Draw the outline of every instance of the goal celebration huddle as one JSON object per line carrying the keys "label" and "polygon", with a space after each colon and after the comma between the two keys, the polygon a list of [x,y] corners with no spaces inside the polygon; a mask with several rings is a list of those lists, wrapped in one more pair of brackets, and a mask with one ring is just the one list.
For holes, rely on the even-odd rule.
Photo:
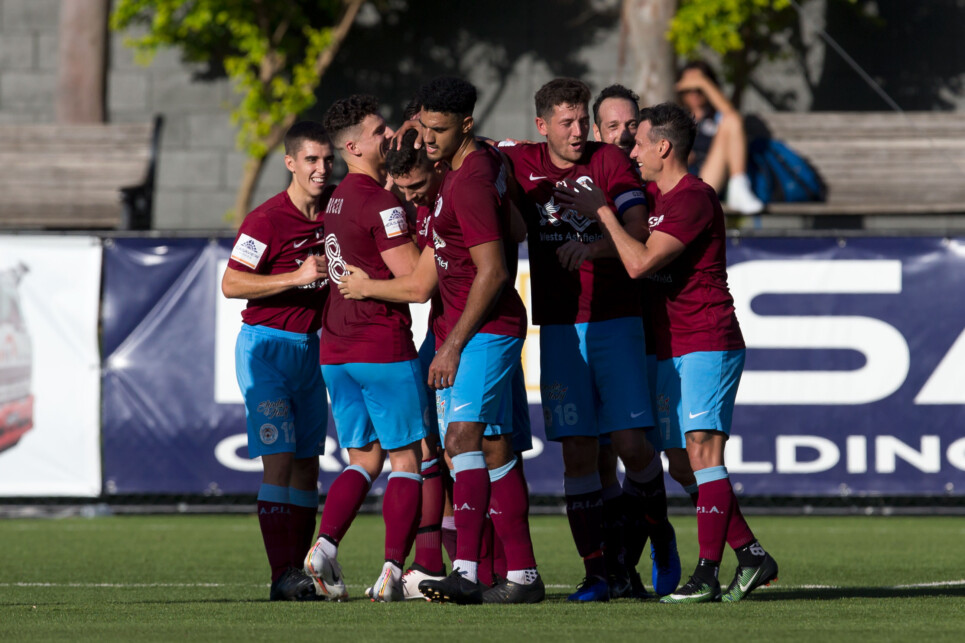
{"label": "goal celebration huddle", "polygon": [[[271,573],[270,600],[342,600],[349,598],[337,551],[387,457],[391,468],[383,498],[385,564],[368,572],[365,595],[373,601],[427,600],[463,604],[541,602],[546,596],[529,529],[529,500],[522,457],[533,443],[520,356],[529,318],[540,327],[540,390],[546,438],[561,443],[566,510],[575,551],[582,558],[586,576],[574,579],[569,601],[596,602],[619,598],[655,599],[662,603],[735,602],[777,578],[778,565],[757,540],[740,510],[723,458],[746,349],[727,284],[723,212],[715,190],[687,170],[697,128],[690,113],[671,102],[641,109],[636,94],[616,84],[593,97],[586,83],[570,78],[553,79],[536,92],[534,117],[542,143],[483,137],[474,127],[475,87],[460,78],[442,77],[420,87],[396,133],[388,127],[375,97],[356,94],[333,103],[321,122],[299,121],[286,133],[284,162],[292,177],[288,188],[254,209],[242,222],[222,283],[224,296],[248,300],[236,347],[237,378],[245,400],[249,457],[261,457],[265,473],[258,494],[258,516]],[[699,554],[690,577],[682,577],[676,535],[668,516],[661,451],[666,455],[670,477],[690,495],[696,510]],[[327,432],[329,397],[339,445],[349,453],[349,464],[328,488],[317,531],[319,462]],[[527,242],[533,292],[529,315],[515,287],[519,243]],[[409,303],[431,301],[427,337],[419,349],[413,341]],[[337,187],[329,184],[336,153],[349,169]]]}

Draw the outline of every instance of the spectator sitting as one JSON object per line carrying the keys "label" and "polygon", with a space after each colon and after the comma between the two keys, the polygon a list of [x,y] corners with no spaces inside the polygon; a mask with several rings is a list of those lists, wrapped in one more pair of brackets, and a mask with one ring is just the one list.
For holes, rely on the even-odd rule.
{"label": "spectator sitting", "polygon": [[675,86],[682,105],[691,112],[697,124],[697,133],[688,163],[688,170],[721,193],[726,179],[725,203],[730,208],[743,214],[758,214],[765,206],[753,193],[746,171],[747,161],[747,142],[741,115],[720,90],[715,74],[708,64],[702,61],[692,61],[682,68]]}

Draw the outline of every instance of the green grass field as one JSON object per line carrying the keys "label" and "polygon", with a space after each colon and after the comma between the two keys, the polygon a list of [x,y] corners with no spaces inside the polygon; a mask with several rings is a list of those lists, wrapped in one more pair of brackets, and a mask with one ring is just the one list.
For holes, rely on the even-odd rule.
{"label": "green grass field", "polygon": [[[797,640],[838,641],[963,641],[965,632],[965,519],[950,517],[751,517],[755,533],[781,564],[780,582],[757,592],[742,603],[686,606],[630,601],[583,605],[567,604],[565,597],[583,574],[563,516],[537,516],[531,520],[537,556],[550,596],[541,605],[464,607],[423,603],[375,604],[361,596],[365,586],[376,579],[381,565],[382,520],[377,516],[361,516],[350,531],[339,555],[353,600],[346,603],[269,603],[266,563],[255,516],[175,516],[80,518],[53,520],[15,519],[0,521],[0,640],[260,640],[269,641],[418,640],[602,640],[701,641]],[[696,523],[692,517],[674,517],[686,577],[696,561]],[[728,551],[721,574],[728,583],[736,562]]]}

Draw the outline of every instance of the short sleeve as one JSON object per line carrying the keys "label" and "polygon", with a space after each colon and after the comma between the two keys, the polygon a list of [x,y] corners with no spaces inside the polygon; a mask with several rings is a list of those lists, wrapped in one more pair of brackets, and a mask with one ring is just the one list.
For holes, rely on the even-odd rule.
{"label": "short sleeve", "polygon": [[663,214],[662,220],[652,227],[652,231],[659,231],[672,235],[686,246],[690,244],[712,225],[714,214],[713,204],[706,193],[696,190],[687,190],[676,196]]}
{"label": "short sleeve", "polygon": [[229,258],[228,267],[244,272],[263,274],[269,273],[270,260],[273,253],[274,229],[266,215],[260,211],[247,216],[241,225]]}
{"label": "short sleeve", "polygon": [[382,190],[380,194],[372,195],[364,210],[371,219],[368,223],[369,231],[376,244],[378,251],[383,252],[405,244],[411,241],[409,231],[408,218],[403,207],[391,192]]}
{"label": "short sleeve", "polygon": [[453,208],[461,230],[464,244],[468,248],[501,239],[501,233],[499,216],[500,202],[495,182],[498,174],[490,177],[488,171],[481,172],[477,171],[460,182],[458,191],[453,190]]}

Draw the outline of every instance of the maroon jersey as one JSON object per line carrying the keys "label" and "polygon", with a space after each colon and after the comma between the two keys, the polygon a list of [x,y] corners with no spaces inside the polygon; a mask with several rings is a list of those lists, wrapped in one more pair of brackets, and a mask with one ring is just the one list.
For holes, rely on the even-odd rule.
{"label": "maroon jersey", "polygon": [[[324,251],[323,216],[311,221],[292,203],[286,190],[261,204],[246,216],[239,229],[228,264],[231,269],[249,273],[269,275],[295,272],[308,256],[321,256]],[[296,333],[312,333],[319,329],[325,300],[327,280],[318,280],[310,284],[289,289],[272,296],[250,300],[242,314],[243,321],[250,325],[260,325]],[[327,189],[323,194],[322,208],[332,191]]]}
{"label": "maroon jersey", "polygon": [[[446,176],[436,202],[431,224],[443,311],[442,319],[437,325],[437,349],[441,344],[464,311],[469,291],[477,272],[469,251],[471,247],[498,240],[507,244],[509,227],[509,204],[506,197],[506,174],[498,153],[493,148],[486,146],[466,156],[458,170],[451,170]],[[523,338],[526,331],[526,310],[513,284],[508,284],[501,292],[493,308],[477,332]]]}
{"label": "maroon jersey", "polygon": [[[381,258],[382,252],[411,242],[405,212],[398,199],[369,176],[350,172],[332,194],[325,215],[325,247],[330,278],[337,281],[345,276],[346,264],[358,266],[374,279],[390,279],[394,276]],[[408,305],[369,299],[358,301],[346,299],[333,287],[324,311],[320,350],[320,364],[369,363],[387,363],[414,359],[417,355],[411,334],[411,318]]]}
{"label": "maroon jersey", "polygon": [[577,271],[563,269],[556,254],[557,249],[572,239],[588,245],[605,237],[600,224],[582,216],[572,209],[562,209],[554,202],[553,189],[558,182],[567,179],[570,185],[589,181],[603,189],[609,206],[621,217],[632,206],[646,204],[638,175],[625,153],[614,145],[587,142],[582,161],[569,168],[561,170],[552,163],[546,143],[510,146],[500,148],[512,161],[515,178],[525,196],[522,214],[527,223],[529,255],[532,284],[533,319],[535,324],[571,324],[642,315],[639,298],[630,295],[636,288],[619,259],[606,258],[583,262]]}
{"label": "maroon jersey", "polygon": [[[427,247],[432,247],[433,240],[432,227],[432,218],[433,210],[425,206],[418,206],[416,216],[416,240],[421,253]],[[442,301],[438,289],[432,296],[430,300],[430,308],[427,323],[428,329],[432,332],[434,336],[438,335],[437,324],[441,322],[442,309]]]}
{"label": "maroon jersey", "polygon": [[745,346],[727,283],[726,264],[725,227],[721,206],[714,189],[693,175],[687,174],[667,194],[661,194],[654,183],[648,184],[646,192],[651,206],[649,224],[651,233],[658,231],[671,235],[687,246],[682,254],[658,272],[648,277],[654,284],[655,301],[653,311],[657,356],[660,360],[700,351],[719,351],[741,349]]}

